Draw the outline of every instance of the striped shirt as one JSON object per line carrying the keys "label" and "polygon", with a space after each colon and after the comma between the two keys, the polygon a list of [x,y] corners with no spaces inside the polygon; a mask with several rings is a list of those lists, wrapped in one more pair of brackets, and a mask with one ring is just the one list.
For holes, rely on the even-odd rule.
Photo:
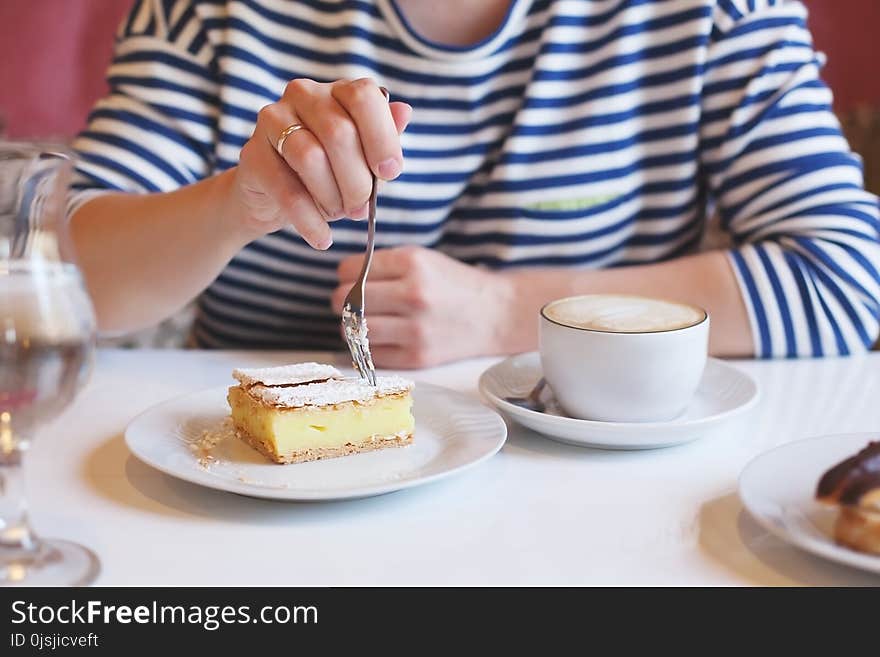
{"label": "striped shirt", "polygon": [[[499,30],[473,47],[450,47],[419,36],[393,0],[140,0],[121,26],[109,78],[111,93],[97,104],[75,146],[80,158],[76,187],[80,200],[98,190],[169,191],[234,166],[263,106],[278,99],[287,81],[301,76],[321,81],[370,76],[415,110],[403,139],[405,173],[384,187],[379,199],[377,247],[423,244],[470,264],[496,269],[520,267],[600,268],[663,261],[694,251],[717,225],[748,311],[757,357],[787,357],[852,353],[873,344],[880,315],[880,245],[877,199],[863,190],[860,162],[849,150],[830,108],[831,94],[819,78],[820,58],[813,49],[803,5],[792,0],[514,0]],[[313,251],[291,228],[268,235],[244,247],[200,297],[193,336],[201,346],[215,347],[339,348],[338,320],[329,306],[339,260],[364,249],[365,223],[344,220],[334,224],[334,244],[328,252]]]}

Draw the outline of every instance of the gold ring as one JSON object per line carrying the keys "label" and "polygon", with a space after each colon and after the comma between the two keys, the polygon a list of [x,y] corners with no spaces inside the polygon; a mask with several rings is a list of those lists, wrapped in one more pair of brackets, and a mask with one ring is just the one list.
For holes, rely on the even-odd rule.
{"label": "gold ring", "polygon": [[303,125],[299,123],[295,123],[290,125],[282,131],[276,142],[276,150],[283,158],[283,147],[286,140],[290,135],[299,130],[304,129]]}

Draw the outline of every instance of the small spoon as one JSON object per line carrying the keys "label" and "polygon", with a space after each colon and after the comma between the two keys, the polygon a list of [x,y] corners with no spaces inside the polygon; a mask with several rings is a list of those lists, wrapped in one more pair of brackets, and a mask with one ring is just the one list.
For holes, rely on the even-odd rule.
{"label": "small spoon", "polygon": [[514,405],[530,410],[541,413],[545,412],[546,408],[545,404],[540,400],[540,396],[547,383],[543,376],[526,397],[514,397],[516,396],[505,397],[505,401]]}

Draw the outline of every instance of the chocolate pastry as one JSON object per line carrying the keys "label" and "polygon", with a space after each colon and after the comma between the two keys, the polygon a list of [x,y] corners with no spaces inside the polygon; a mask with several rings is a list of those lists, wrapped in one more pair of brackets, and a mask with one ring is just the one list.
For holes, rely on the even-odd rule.
{"label": "chocolate pastry", "polygon": [[880,442],[872,442],[857,454],[834,466],[823,475],[817,487],[816,498],[822,503],[840,507],[841,511],[834,528],[835,540],[842,545],[864,552],[880,555]]}

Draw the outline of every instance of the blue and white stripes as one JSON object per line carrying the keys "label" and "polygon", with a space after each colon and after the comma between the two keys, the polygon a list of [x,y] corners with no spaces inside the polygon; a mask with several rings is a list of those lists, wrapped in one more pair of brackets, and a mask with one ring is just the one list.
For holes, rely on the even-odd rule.
{"label": "blue and white stripes", "polygon": [[[694,251],[715,216],[731,238],[730,258],[752,322],[756,354],[764,357],[842,354],[866,348],[876,338],[880,313],[880,242],[877,199],[862,190],[860,164],[850,153],[832,113],[800,2],[777,0],[515,0],[501,30],[474,48],[450,48],[431,43],[414,33],[392,0],[140,0],[120,30],[115,60],[109,72],[112,91],[97,107],[75,146],[81,158],[77,188],[150,192],[171,190],[235,165],[261,107],[276,100],[289,78],[326,80],[370,76],[415,107],[413,121],[404,136],[405,172],[380,194],[378,247],[415,243],[430,246],[470,263],[495,268],[528,266],[592,268],[652,262]],[[245,248],[202,295],[194,335],[203,346],[339,347],[338,323],[328,306],[339,259],[364,248],[364,225],[343,220],[334,225],[334,245],[329,252],[314,252],[290,229],[268,235]]]}

